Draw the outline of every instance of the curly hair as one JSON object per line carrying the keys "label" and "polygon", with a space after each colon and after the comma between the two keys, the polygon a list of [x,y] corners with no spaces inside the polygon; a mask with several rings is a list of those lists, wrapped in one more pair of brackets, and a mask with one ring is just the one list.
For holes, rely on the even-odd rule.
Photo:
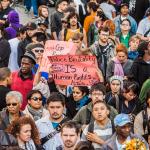
{"label": "curly hair", "polygon": [[6,131],[11,134],[15,137],[17,137],[17,133],[20,133],[21,128],[23,125],[30,124],[31,126],[31,130],[32,128],[31,133],[31,139],[35,142],[33,143],[38,144],[42,143],[40,141],[39,133],[34,121],[32,118],[25,116],[20,117],[18,120],[13,121],[8,127]]}

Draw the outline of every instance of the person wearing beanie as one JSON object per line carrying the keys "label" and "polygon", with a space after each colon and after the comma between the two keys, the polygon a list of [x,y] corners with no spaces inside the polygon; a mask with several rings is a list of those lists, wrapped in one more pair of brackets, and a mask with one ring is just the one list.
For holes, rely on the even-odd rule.
{"label": "person wearing beanie", "polygon": [[123,78],[120,76],[114,75],[116,76],[112,76],[110,79],[110,82],[109,83],[111,91],[107,92],[106,95],[105,99],[106,103],[114,107],[114,109],[115,107],[118,112],[119,110],[119,102],[121,95],[121,91],[123,87]]}
{"label": "person wearing beanie", "polygon": [[52,37],[55,39],[53,40],[58,40],[59,33],[62,29],[62,24],[61,20],[64,16],[64,12],[67,7],[68,3],[67,0],[58,0],[56,4],[56,10],[53,14],[52,12],[51,18],[50,21],[51,19],[51,24],[50,24],[52,35]]}
{"label": "person wearing beanie", "polygon": [[21,65],[20,70],[18,70],[14,72],[12,72],[12,79],[11,90],[18,91],[23,95],[23,100],[21,108],[21,110],[24,110],[26,105],[27,105],[26,93],[27,94],[31,89],[32,91],[33,86],[34,76],[32,72],[33,65],[34,66],[36,63],[36,59],[35,54],[31,51],[27,51],[22,57],[21,61]]}
{"label": "person wearing beanie", "polygon": [[7,18],[9,25],[10,26],[5,29],[7,35],[7,39],[9,40],[15,38],[17,34],[18,29],[22,26],[19,22],[20,22],[19,18],[19,14],[15,11],[11,11],[11,13],[10,11]]}
{"label": "person wearing beanie", "polygon": [[132,73],[130,73],[133,77],[135,81],[139,83],[141,89],[143,83],[150,77],[150,42],[144,41],[143,42],[139,44],[138,51],[139,53],[139,57],[134,61],[130,71]]}

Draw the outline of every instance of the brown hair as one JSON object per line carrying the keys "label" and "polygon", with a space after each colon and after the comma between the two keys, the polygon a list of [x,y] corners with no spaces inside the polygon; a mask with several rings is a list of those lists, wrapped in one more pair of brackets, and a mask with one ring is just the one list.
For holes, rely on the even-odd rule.
{"label": "brown hair", "polygon": [[106,20],[103,25],[105,27],[109,28],[110,34],[110,35],[114,35],[115,33],[115,27],[116,29],[114,22],[111,20]]}
{"label": "brown hair", "polygon": [[121,52],[126,53],[124,54],[128,55],[128,51],[125,45],[121,43],[117,45],[116,48],[116,53]]}
{"label": "brown hair", "polygon": [[129,42],[130,44],[130,42],[135,40],[136,39],[140,41],[141,41],[141,39],[139,35],[134,35],[130,38]]}
{"label": "brown hair", "polygon": [[82,41],[83,39],[83,34],[78,32],[76,34],[75,32],[72,38],[72,40],[78,40]]}
{"label": "brown hair", "polygon": [[48,12],[48,7],[44,5],[40,5],[42,6],[39,6],[38,11],[39,18],[40,16],[44,16],[42,14],[42,8],[46,8]]}
{"label": "brown hair", "polygon": [[40,144],[40,142],[39,133],[34,121],[34,120],[29,117],[25,116],[20,117],[18,120],[13,121],[9,126],[7,130],[7,132],[11,134],[15,137],[17,137],[17,133],[20,133],[21,128],[23,125],[30,124],[31,126],[31,130],[32,128],[31,133],[31,138],[34,142],[36,144]]}

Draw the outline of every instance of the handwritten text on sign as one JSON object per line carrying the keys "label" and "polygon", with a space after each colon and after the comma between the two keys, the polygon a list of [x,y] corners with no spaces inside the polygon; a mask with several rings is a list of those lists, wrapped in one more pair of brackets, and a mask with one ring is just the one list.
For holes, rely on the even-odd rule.
{"label": "handwritten text on sign", "polygon": [[48,72],[49,66],[49,61],[47,57],[49,56],[60,55],[75,55],[76,51],[76,45],[72,42],[60,41],[51,40],[47,41],[45,45],[45,49],[42,60],[41,64],[41,68],[40,71],[43,71]]}
{"label": "handwritten text on sign", "polygon": [[52,66],[52,71],[53,69],[52,75],[53,79],[54,79],[56,84],[63,85],[68,85],[81,86],[85,86],[92,85],[100,80],[98,80],[98,79],[96,67],[96,57],[92,56],[84,55],[86,56],[65,55],[63,56],[52,56],[48,57]]}

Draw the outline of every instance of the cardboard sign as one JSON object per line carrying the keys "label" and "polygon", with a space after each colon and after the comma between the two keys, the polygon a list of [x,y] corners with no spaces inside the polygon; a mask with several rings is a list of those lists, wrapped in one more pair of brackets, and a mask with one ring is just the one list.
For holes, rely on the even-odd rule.
{"label": "cardboard sign", "polygon": [[48,56],[63,55],[75,55],[77,47],[76,46],[73,42],[60,41],[52,40],[48,40],[45,45],[45,49],[41,63],[40,67],[40,71],[44,71],[46,72],[50,71],[48,70],[50,65],[50,63],[48,59]]}
{"label": "cardboard sign", "polygon": [[99,81],[96,68],[97,62],[96,63],[96,58],[95,56],[91,56],[85,55],[86,56],[76,55],[66,55],[64,56],[54,56],[48,57],[50,62],[52,65],[52,76],[55,81],[56,84],[60,85],[64,85],[83,86],[87,86],[92,85],[95,83],[99,82]]}

